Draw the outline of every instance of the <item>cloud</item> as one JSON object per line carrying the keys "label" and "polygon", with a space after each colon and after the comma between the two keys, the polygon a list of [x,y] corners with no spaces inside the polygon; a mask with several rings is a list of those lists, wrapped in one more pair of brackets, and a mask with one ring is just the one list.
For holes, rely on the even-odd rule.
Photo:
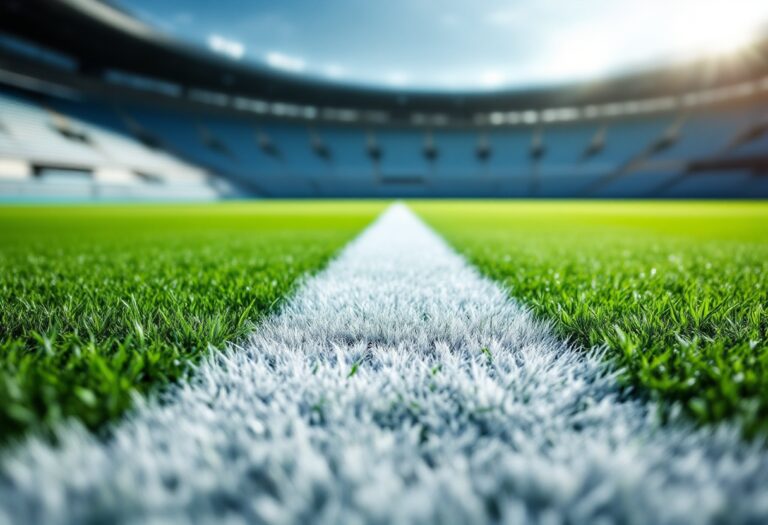
{"label": "cloud", "polygon": [[230,39],[218,34],[210,34],[207,41],[209,48],[215,52],[228,56],[238,61],[245,54],[245,46],[241,42],[231,39]]}
{"label": "cloud", "polygon": [[273,68],[296,73],[305,71],[306,66],[305,61],[301,58],[285,54],[278,51],[271,51],[265,54],[265,60],[268,65]]}

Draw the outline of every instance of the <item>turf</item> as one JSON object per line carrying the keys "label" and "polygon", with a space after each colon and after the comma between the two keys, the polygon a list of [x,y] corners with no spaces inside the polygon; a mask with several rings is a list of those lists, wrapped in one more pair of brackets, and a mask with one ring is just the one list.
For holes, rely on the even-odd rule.
{"label": "turf", "polygon": [[740,425],[748,437],[768,432],[768,203],[641,202],[539,202],[461,202],[413,203],[416,210],[487,275],[505,284],[512,295],[528,304],[540,317],[552,320],[559,334],[587,347],[606,346],[608,355],[622,370],[624,384],[661,402],[662,415],[680,406],[699,423],[730,421]]}
{"label": "turf", "polygon": [[318,269],[382,209],[381,204],[305,203],[287,202],[190,206],[80,206],[0,208],[0,440],[6,440],[30,430],[45,432],[64,418],[74,417],[95,430],[127,410],[135,393],[144,394],[183,375],[211,346],[220,347],[247,334],[262,315],[274,308],[301,276]]}
{"label": "turf", "polygon": [[400,206],[392,208],[321,273],[296,292],[277,315],[268,317],[240,351],[202,361],[192,383],[169,391],[160,407],[155,398],[137,408],[129,420],[113,427],[110,441],[98,440],[69,427],[61,432],[56,448],[30,441],[0,459],[0,513],[8,523],[55,523],[59,524],[161,522],[217,523],[235,520],[245,523],[460,523],[661,524],[768,523],[768,452],[742,443],[737,433],[694,432],[686,425],[660,428],[649,415],[654,404],[620,399],[618,386],[597,355],[581,356],[510,300],[501,286],[480,276],[408,211]]}

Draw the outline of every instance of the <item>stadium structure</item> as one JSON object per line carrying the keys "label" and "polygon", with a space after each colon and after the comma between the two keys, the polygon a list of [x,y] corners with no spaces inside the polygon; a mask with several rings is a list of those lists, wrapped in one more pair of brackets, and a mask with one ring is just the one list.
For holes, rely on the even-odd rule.
{"label": "stadium structure", "polygon": [[499,92],[431,93],[427,91],[344,86],[225,60],[218,54],[177,41],[109,4],[89,2],[3,2],[0,29],[1,104],[0,123],[0,168],[3,198],[62,197],[102,199],[151,198],[211,199],[225,196],[272,197],[755,197],[768,196],[768,64],[759,60],[713,68],[702,62],[629,74],[605,80]]}
{"label": "stadium structure", "polygon": [[768,5],[758,0],[674,0],[547,2],[536,0],[253,1],[227,0],[0,0],[0,524],[311,524],[752,525],[768,523],[768,201],[768,31]]}

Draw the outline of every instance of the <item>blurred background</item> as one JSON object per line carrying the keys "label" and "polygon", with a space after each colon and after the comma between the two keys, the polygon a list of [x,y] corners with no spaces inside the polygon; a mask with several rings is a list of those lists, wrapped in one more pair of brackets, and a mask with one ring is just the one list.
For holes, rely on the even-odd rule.
{"label": "blurred background", "polygon": [[176,200],[192,201],[231,198],[408,197],[635,198],[764,198],[768,191],[768,1],[682,0],[609,1],[499,0],[280,1],[198,0],[0,0],[0,197],[1,201]]}

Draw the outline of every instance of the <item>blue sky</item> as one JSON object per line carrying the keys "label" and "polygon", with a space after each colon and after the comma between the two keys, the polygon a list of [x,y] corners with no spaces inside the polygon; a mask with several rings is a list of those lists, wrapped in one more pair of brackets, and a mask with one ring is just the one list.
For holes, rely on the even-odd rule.
{"label": "blue sky", "polygon": [[113,0],[143,20],[182,39],[210,48],[230,60],[247,61],[299,75],[306,75],[338,82],[416,89],[500,89],[587,79],[638,68],[679,61],[703,55],[728,53],[742,48],[768,21],[768,1],[758,0],[291,0]]}

